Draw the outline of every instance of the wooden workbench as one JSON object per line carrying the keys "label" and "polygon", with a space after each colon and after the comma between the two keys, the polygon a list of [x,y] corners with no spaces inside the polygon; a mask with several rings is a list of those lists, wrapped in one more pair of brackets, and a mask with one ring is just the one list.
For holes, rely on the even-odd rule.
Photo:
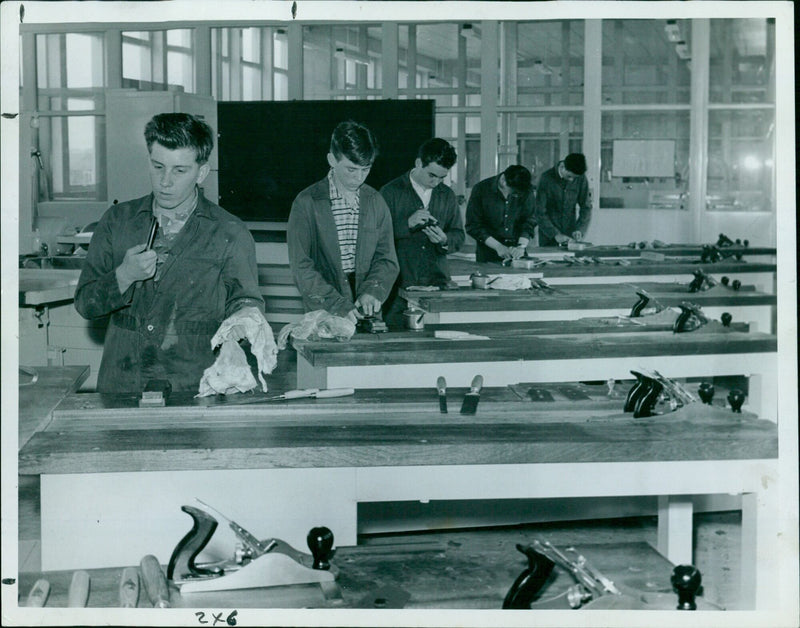
{"label": "wooden workbench", "polygon": [[[515,545],[551,539],[529,529],[499,531],[468,531],[413,535],[400,539],[370,539],[360,546],[337,548],[332,562],[339,571],[337,580],[341,593],[341,599],[326,599],[317,584],[181,595],[177,585],[170,583],[170,604],[175,609],[226,609],[225,617],[238,608],[238,621],[248,621],[253,615],[241,609],[274,608],[320,608],[337,609],[376,608],[395,609],[400,607],[412,609],[501,609],[505,596],[515,579],[527,565],[525,557],[515,549]],[[579,544],[578,549],[588,560],[621,589],[639,591],[652,610],[675,610],[678,596],[671,590],[670,579],[673,566],[645,542]],[[119,606],[120,569],[89,569],[91,587],[87,608],[114,608]],[[20,604],[38,577],[50,582],[51,592],[47,602],[47,608],[66,607],[72,571],[21,574],[19,581]],[[550,606],[556,609],[569,610],[564,594],[574,582],[567,572],[557,566],[540,599],[554,599]],[[137,608],[153,608],[146,593],[141,589]],[[698,596],[699,610],[722,610]]]}
{"label": "wooden workbench", "polygon": [[[521,290],[480,290],[464,286],[454,290],[427,291],[415,290],[401,290],[399,294],[411,304],[423,310],[425,323],[482,322],[548,320],[573,320],[586,317],[626,316],[630,314],[633,307],[639,300],[636,292],[643,290],[664,307],[679,307],[684,301],[700,306],[707,317],[718,320],[724,312],[731,314],[734,321],[749,322],[754,330],[772,332],[773,311],[777,302],[776,294],[763,292],[746,285],[737,290],[720,285],[704,291],[691,293],[687,284],[655,282],[625,283],[610,284],[587,283],[552,286],[552,290],[533,289]],[[499,271],[497,275],[507,274]]]}
{"label": "wooden workbench", "polygon": [[487,386],[512,384],[521,380],[545,382],[629,379],[632,368],[654,369],[671,378],[734,375],[751,376],[748,404],[760,417],[776,420],[777,416],[777,338],[772,335],[726,328],[715,321],[694,331],[675,334],[670,330],[652,330],[626,322],[620,326],[599,325],[593,330],[581,321],[565,321],[536,329],[515,333],[512,323],[494,330],[491,325],[479,325],[483,338],[450,339],[434,338],[431,331],[375,334],[357,334],[347,342],[292,340],[298,354],[297,387],[339,388],[356,385],[363,388],[432,387],[438,376],[444,376],[451,385],[468,385],[474,375],[481,373]]}
{"label": "wooden workbench", "polygon": [[[262,537],[277,536],[302,549],[308,528],[325,524],[333,530],[340,547],[356,544],[359,502],[557,498],[648,495],[660,498],[659,550],[674,562],[691,562],[691,495],[742,494],[743,512],[743,556],[752,569],[743,569],[743,586],[750,604],[767,604],[771,596],[770,564],[761,557],[774,541],[776,484],[760,481],[777,461],[777,426],[773,423],[723,408],[694,405],[669,415],[636,420],[620,411],[624,390],[613,399],[582,384],[563,384],[586,394],[559,396],[550,404],[536,403],[512,388],[486,389],[476,417],[464,417],[457,413],[465,388],[449,391],[451,413],[440,415],[435,390],[357,391],[354,398],[235,406],[227,400],[176,397],[163,409],[139,409],[134,398],[83,394],[68,395],[44,430],[35,434],[20,453],[20,473],[41,474],[42,566],[45,571],[135,564],[146,553],[154,553],[164,564],[190,522],[179,508],[199,496]],[[207,548],[215,557],[236,540],[222,525]]]}

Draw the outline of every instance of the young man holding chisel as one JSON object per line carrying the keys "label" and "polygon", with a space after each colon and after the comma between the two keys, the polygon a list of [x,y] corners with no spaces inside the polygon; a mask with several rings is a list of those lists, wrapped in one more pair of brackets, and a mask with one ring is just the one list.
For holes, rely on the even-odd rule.
{"label": "young man holding chisel", "polygon": [[196,390],[205,369],[215,361],[210,341],[223,322],[236,323],[236,317],[247,317],[268,328],[258,284],[254,241],[243,222],[204,197],[200,186],[210,171],[208,160],[213,147],[213,131],[204,121],[186,113],[165,113],[154,116],[145,127],[152,192],[145,197],[111,206],[96,225],[75,295],[75,308],[87,319],[111,315],[97,385],[98,392],[141,392],[149,380],[167,380],[173,390]]}

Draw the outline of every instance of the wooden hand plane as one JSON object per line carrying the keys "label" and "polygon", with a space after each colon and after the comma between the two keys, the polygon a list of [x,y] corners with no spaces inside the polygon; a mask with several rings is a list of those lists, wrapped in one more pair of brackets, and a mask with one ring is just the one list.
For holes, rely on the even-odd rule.
{"label": "wooden hand plane", "polygon": [[312,555],[302,553],[280,539],[260,541],[232,520],[228,520],[231,528],[244,546],[236,549],[232,560],[206,564],[196,564],[195,559],[209,541],[217,527],[217,521],[207,512],[191,506],[182,506],[182,510],[193,518],[193,527],[176,546],[168,564],[167,577],[179,586],[182,595],[189,593],[319,583],[327,597],[329,591],[338,588],[334,583],[338,570],[330,565],[329,560],[332,555],[333,533],[326,527],[313,528],[309,533],[307,539]]}

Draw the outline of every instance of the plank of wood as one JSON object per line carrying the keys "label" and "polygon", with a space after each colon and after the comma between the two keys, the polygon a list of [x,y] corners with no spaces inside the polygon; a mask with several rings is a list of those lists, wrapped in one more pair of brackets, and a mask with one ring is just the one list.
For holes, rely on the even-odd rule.
{"label": "plank of wood", "polygon": [[312,428],[304,424],[233,428],[227,427],[146,430],[50,431],[36,433],[19,455],[20,473],[81,473],[88,469],[98,472],[208,469],[310,467],[335,467],[636,461],[757,459],[777,457],[777,425],[769,421],[731,418],[733,413],[701,406],[693,412],[677,412],[655,417],[610,421],[566,421],[558,423],[537,423],[532,412],[528,422],[487,421],[480,412],[473,423],[450,422],[437,413],[415,414],[417,423],[400,424],[381,413],[369,424],[360,424],[343,417]]}
{"label": "plank of wood", "polygon": [[740,332],[732,330],[706,333],[701,328],[689,333],[656,332],[592,334],[559,334],[511,337],[499,336],[490,340],[452,340],[421,338],[415,341],[398,342],[375,335],[356,336],[347,343],[294,341],[295,348],[312,366],[369,365],[525,360],[532,361],[594,358],[697,355],[705,354],[760,353],[777,351],[777,336],[758,332]]}
{"label": "plank of wood", "polygon": [[22,448],[35,432],[44,428],[52,418],[52,410],[68,395],[76,391],[89,376],[90,368],[86,366],[74,366],[52,367],[38,366],[34,368],[37,378],[34,384],[27,384],[31,379],[31,375],[20,373],[20,381],[18,403],[19,411],[18,415],[19,447]]}
{"label": "plank of wood", "polygon": [[[426,540],[435,537],[437,541],[415,542],[420,535],[398,536],[389,553],[370,538],[358,546],[338,548],[332,560],[338,569],[343,600],[336,606],[350,609],[364,596],[382,586],[400,587],[411,595],[405,608],[473,608],[500,609],[505,595],[516,578],[527,566],[527,559],[515,549],[516,543],[529,544],[535,539],[557,541],[569,533],[527,526],[511,530],[485,530],[441,532],[426,535]],[[578,543],[576,548],[597,568],[619,585],[638,589],[644,594],[662,594],[670,608],[676,605],[677,597],[671,590],[669,580],[673,566],[645,542],[611,542],[607,543]],[[315,585],[299,585],[288,587],[183,595],[173,586],[169,595],[174,608],[225,609],[223,621],[233,609],[264,608],[326,608],[332,605]],[[88,606],[94,608],[113,608],[118,606],[117,588],[122,569],[91,569],[92,588]],[[19,591],[27,591],[39,577],[47,577],[52,590],[47,607],[65,608],[71,571],[51,571],[44,573],[22,573],[19,578]],[[547,585],[548,598],[561,594],[574,582],[567,572],[556,570]],[[140,596],[138,608],[150,608],[146,596]],[[211,624],[214,620],[209,613],[205,618]]]}
{"label": "plank of wood", "polygon": [[701,307],[777,305],[776,295],[748,289],[735,290],[719,285],[702,292],[690,293],[685,285],[644,282],[635,284],[589,284],[559,285],[556,292],[545,292],[533,290],[508,291],[492,290],[475,290],[469,287],[463,287],[458,290],[434,292],[404,292],[406,297],[418,303],[419,307],[429,313],[468,311],[571,310],[628,309],[628,304],[632,307],[638,301],[637,290],[644,290],[656,301],[665,307],[677,307],[686,300]]}

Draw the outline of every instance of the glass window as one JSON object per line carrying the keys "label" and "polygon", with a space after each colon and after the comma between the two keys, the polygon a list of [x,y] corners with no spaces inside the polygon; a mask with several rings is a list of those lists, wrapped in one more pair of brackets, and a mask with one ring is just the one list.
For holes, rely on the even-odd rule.
{"label": "glass window", "polygon": [[547,106],[548,105],[583,105],[583,86],[584,22],[577,20],[522,22],[517,26],[517,82],[518,104]]}
{"label": "glass window", "polygon": [[774,112],[770,110],[740,111],[711,110],[709,114],[709,131],[707,181],[707,209],[731,211],[771,211],[773,204],[774,158]]}
{"label": "glass window", "polygon": [[621,209],[688,209],[689,110],[673,112],[605,112],[602,117],[600,188],[599,207]]}
{"label": "glass window", "polygon": [[716,19],[710,21],[710,101],[717,103],[757,103],[774,102],[774,20],[752,18],[742,19]]}
{"label": "glass window", "polygon": [[691,20],[657,20],[635,19],[631,20],[604,20],[602,28],[603,44],[602,95],[604,103],[623,104],[690,103]]}
{"label": "glass window", "polygon": [[579,113],[556,113],[541,114],[518,114],[516,121],[518,149],[518,163],[532,169],[534,185],[538,183],[539,176],[546,170],[553,166],[569,152],[581,152],[583,132],[583,116]]}
{"label": "glass window", "polygon": [[122,33],[122,87],[131,87],[143,90],[161,90],[178,87],[188,92],[194,91],[194,74],[193,29],[176,29],[165,31],[126,31]]}
{"label": "glass window", "polygon": [[100,166],[104,159],[104,149],[103,118],[96,116],[55,116],[39,122],[39,144],[43,157],[43,175],[40,179],[39,194],[39,201],[79,199],[101,199],[105,193],[104,169]]}

